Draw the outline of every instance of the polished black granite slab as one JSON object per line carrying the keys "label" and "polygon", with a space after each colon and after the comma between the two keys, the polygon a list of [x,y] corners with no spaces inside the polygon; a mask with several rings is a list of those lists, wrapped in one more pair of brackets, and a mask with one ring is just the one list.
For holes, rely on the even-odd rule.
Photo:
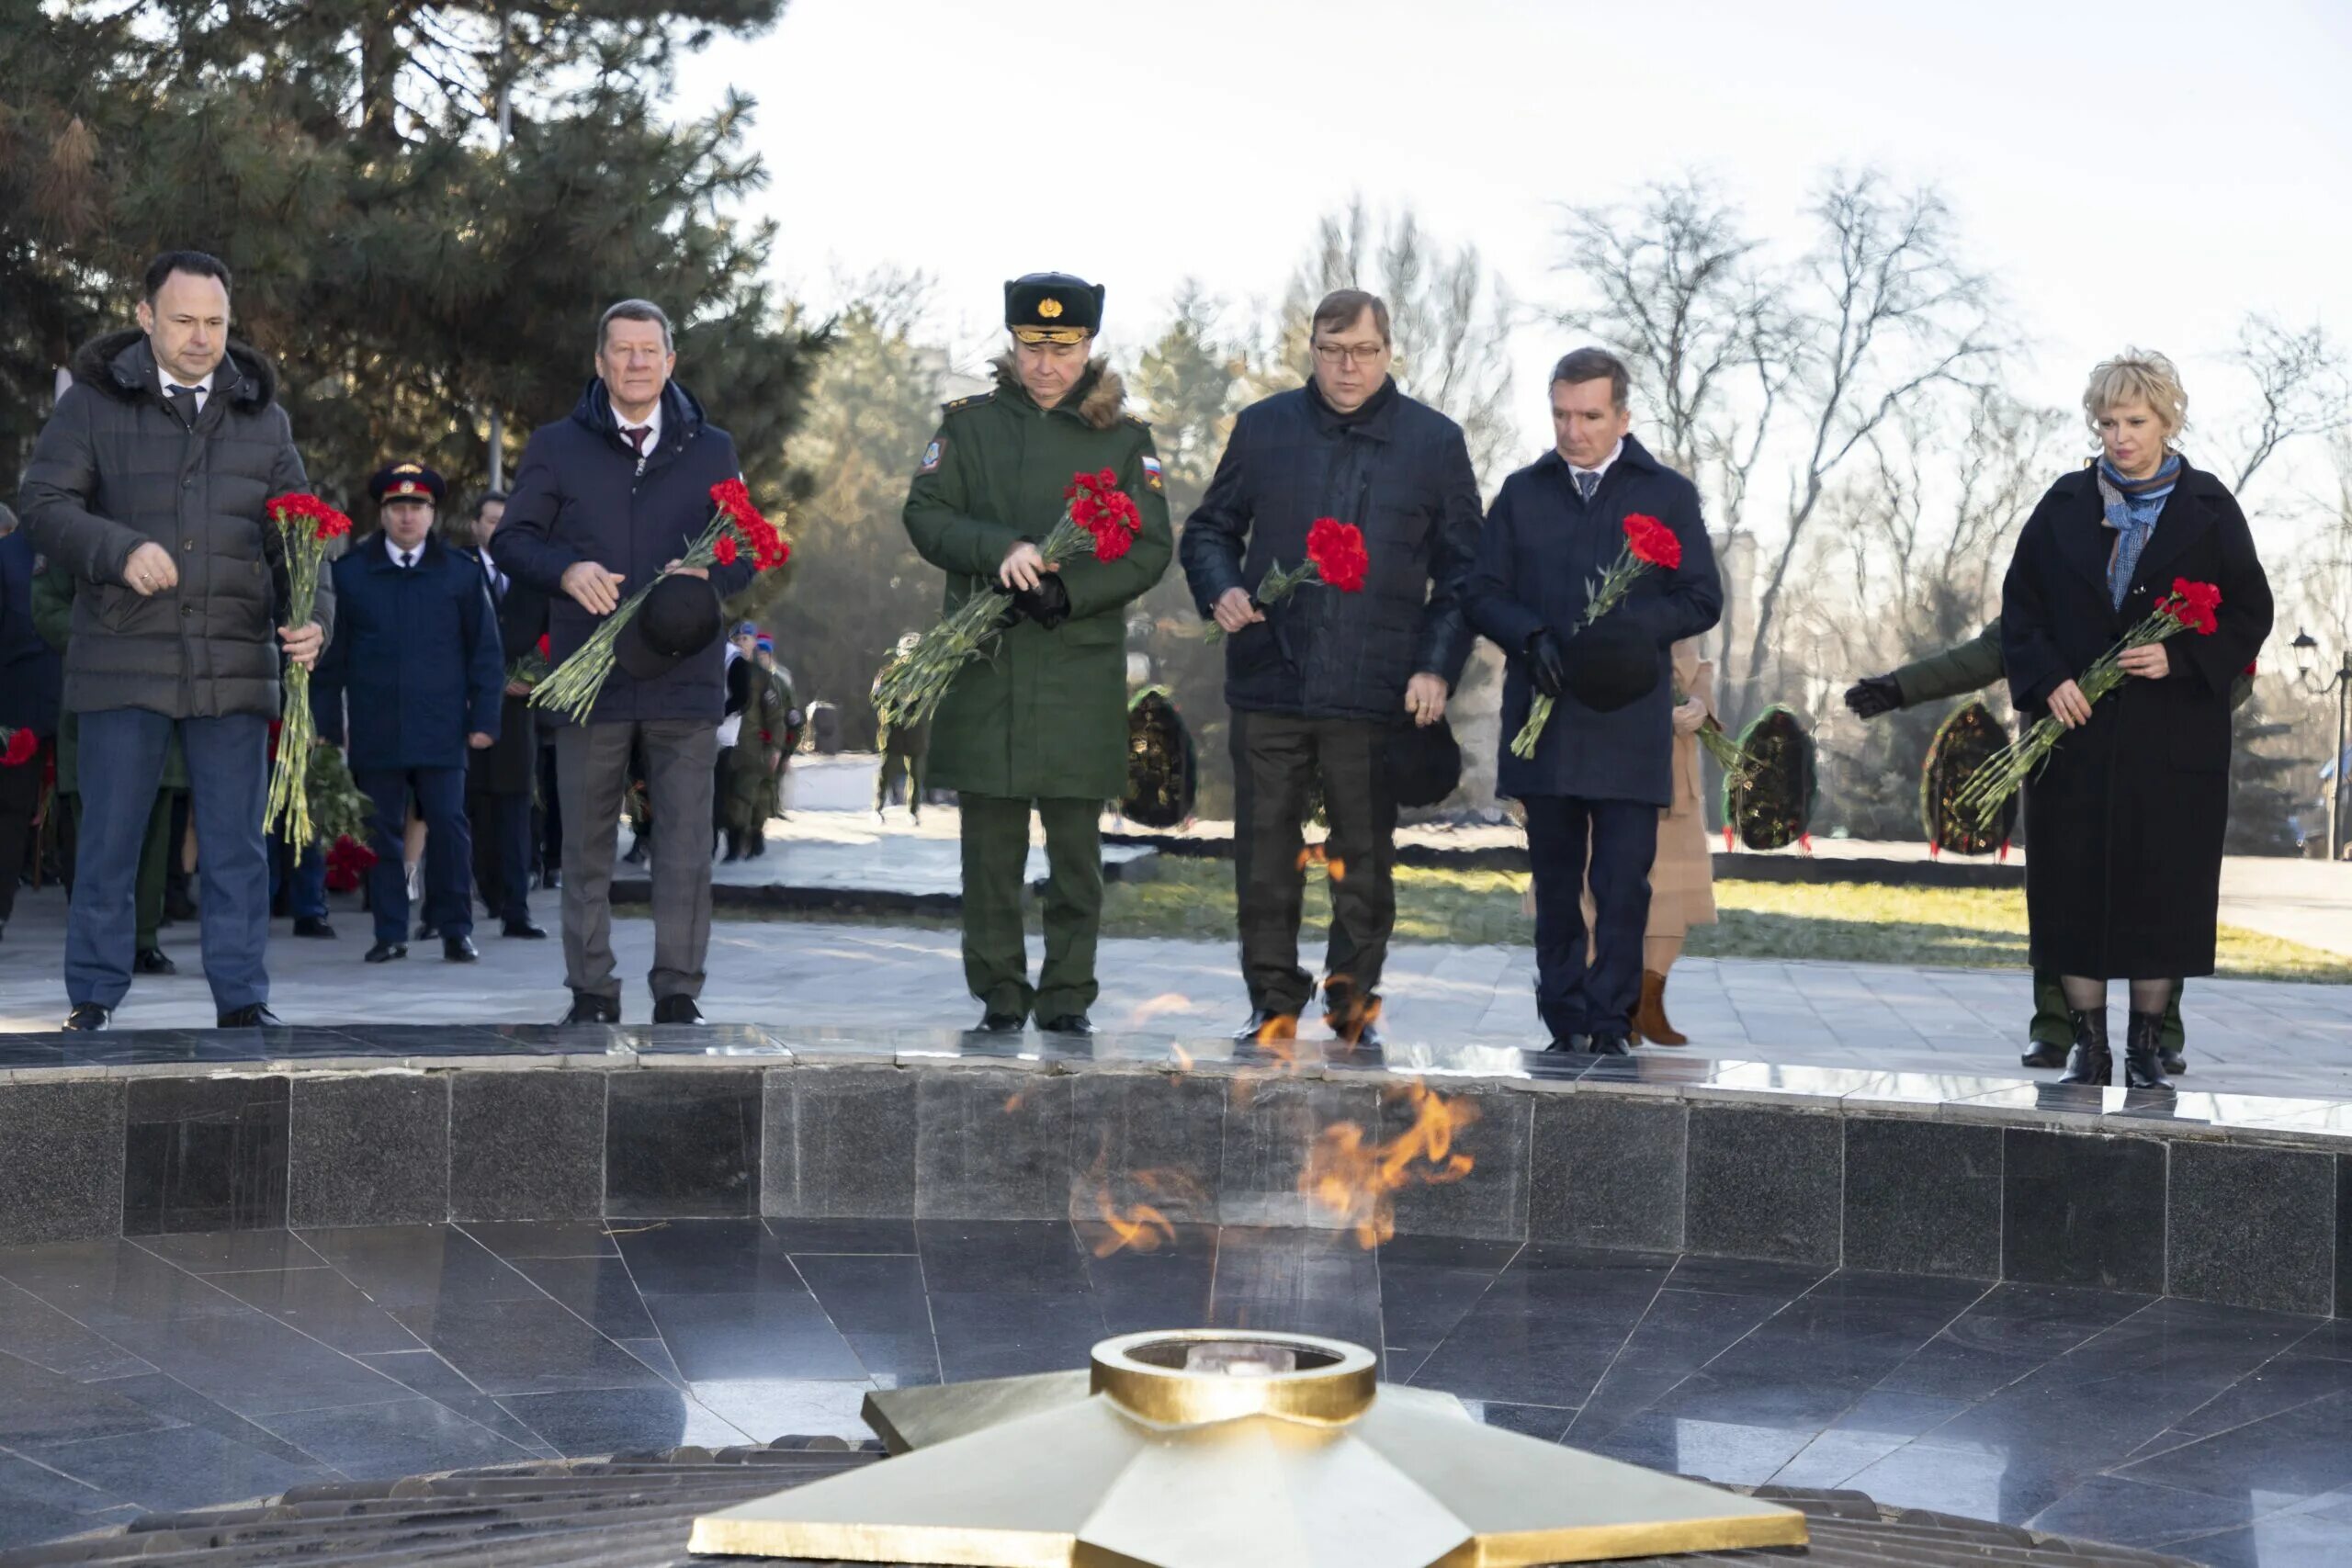
{"label": "polished black granite slab", "polygon": [[[1109,1251],[1099,1223],[966,1217],[870,1219],[821,1216],[263,1229],[0,1247],[0,1547],[61,1538],[156,1510],[232,1501],[314,1482],[817,1432],[863,1435],[855,1412],[867,1389],[1068,1368],[1112,1332],[1204,1323],[1329,1333],[1379,1347],[1390,1379],[1457,1393],[1482,1420],[1631,1461],[1738,1483],[1860,1488],[1880,1500],[2150,1547],[2230,1568],[2337,1564],[2352,1534],[2352,1323],[2134,1291],[1843,1269],[1826,1263],[1408,1234],[1371,1250],[1331,1230],[1183,1223],[1154,1251]],[[1917,1245],[1906,1221],[1888,1224],[1891,1247]],[[2219,1171],[2217,1195],[2262,1171]]]}

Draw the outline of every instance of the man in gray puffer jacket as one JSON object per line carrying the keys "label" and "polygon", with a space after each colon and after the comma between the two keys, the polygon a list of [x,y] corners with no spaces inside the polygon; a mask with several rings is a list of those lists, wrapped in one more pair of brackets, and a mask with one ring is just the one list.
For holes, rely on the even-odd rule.
{"label": "man in gray puffer jacket", "polygon": [[283,628],[284,551],[264,503],[308,484],[267,361],[228,338],[229,270],[201,252],[167,252],[149,265],[136,329],[109,333],[85,346],[26,470],[19,510],[33,542],[81,581],[65,660],[64,708],[78,715],[83,816],[64,962],[73,1030],[104,1029],[131,980],[136,866],[169,735],[176,728],[187,754],[200,867],[202,957],[221,1028],[272,1024],[265,960],[269,886],[262,828],[281,656],[310,667],[332,623],[332,591],[323,581],[312,625]]}

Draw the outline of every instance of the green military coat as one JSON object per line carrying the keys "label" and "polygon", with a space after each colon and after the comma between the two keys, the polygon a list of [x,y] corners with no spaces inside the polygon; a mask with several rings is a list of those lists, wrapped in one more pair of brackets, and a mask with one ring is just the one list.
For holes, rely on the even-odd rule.
{"label": "green military coat", "polygon": [[1042,542],[1063,513],[1063,491],[1076,472],[1112,469],[1139,509],[1142,528],[1128,554],[1113,563],[1084,556],[1063,564],[1060,574],[1072,602],[1069,620],[1050,631],[1025,618],[999,636],[989,653],[964,667],[930,725],[928,785],[996,796],[1114,799],[1126,784],[1125,607],[1157,583],[1172,557],[1173,539],[1155,449],[1145,423],[1125,414],[1122,381],[1097,359],[1057,408],[1041,410],[1001,360],[996,391],[952,402],[910,487],[903,521],[919,554],[948,573],[943,606],[952,612],[975,592],[993,592],[994,574],[1017,541]]}

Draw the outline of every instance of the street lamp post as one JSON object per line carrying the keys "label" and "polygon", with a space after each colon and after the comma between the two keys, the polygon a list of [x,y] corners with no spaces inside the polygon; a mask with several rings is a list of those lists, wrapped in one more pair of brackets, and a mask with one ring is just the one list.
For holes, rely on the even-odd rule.
{"label": "street lamp post", "polygon": [[2352,647],[2342,653],[2339,667],[2324,685],[2314,685],[2312,679],[2317,665],[2318,643],[2301,628],[2290,645],[2296,661],[2299,680],[2308,691],[2324,691],[2332,687],[2337,695],[2338,722],[2331,761],[2327,808],[2327,857],[2332,863],[2343,857],[2342,805],[2346,791],[2346,762],[2347,751],[2352,751]]}

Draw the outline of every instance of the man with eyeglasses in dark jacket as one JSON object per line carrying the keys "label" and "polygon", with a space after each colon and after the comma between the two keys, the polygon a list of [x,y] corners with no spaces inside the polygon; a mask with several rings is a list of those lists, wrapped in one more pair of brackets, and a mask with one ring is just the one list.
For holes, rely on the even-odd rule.
{"label": "man with eyeglasses in dark jacket", "polygon": [[[1330,829],[1325,851],[1333,908],[1322,988],[1327,1023],[1350,1044],[1378,1043],[1379,986],[1394,922],[1395,798],[1384,756],[1399,726],[1439,724],[1473,644],[1461,593],[1476,552],[1481,500],[1463,431],[1453,419],[1401,392],[1388,371],[1393,355],[1388,309],[1376,295],[1343,288],[1324,298],[1311,318],[1311,379],[1241,411],[1210,487],[1184,527],[1180,554],[1198,609],[1225,633],[1236,795],[1236,875],[1243,968],[1252,1012],[1236,1038],[1291,1039],[1317,984],[1297,963],[1306,862],[1302,830],[1317,782]],[[1362,529],[1370,567],[1360,592],[1309,586],[1265,606],[1253,594],[1272,566],[1299,567],[1310,526],[1324,516]]]}

